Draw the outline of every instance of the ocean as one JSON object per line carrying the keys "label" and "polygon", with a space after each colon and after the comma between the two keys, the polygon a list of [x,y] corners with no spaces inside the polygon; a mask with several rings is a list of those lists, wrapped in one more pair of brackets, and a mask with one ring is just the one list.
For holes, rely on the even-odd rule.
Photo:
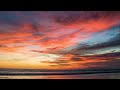
{"label": "ocean", "polygon": [[120,73],[111,73],[107,74],[109,73],[106,73],[102,74],[86,74],[82,75],[84,74],[80,75],[0,75],[0,79],[120,79]]}
{"label": "ocean", "polygon": [[86,70],[70,71],[48,71],[32,70],[14,70],[10,69],[12,70],[6,69],[0,69],[0,79],[120,79],[120,70],[115,70],[117,69],[113,70]]}

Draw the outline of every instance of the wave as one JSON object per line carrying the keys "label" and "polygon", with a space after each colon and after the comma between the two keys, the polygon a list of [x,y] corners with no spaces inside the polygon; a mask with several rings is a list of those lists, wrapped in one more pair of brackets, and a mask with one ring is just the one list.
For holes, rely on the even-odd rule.
{"label": "wave", "polygon": [[54,71],[55,70],[50,70],[44,71],[46,70],[42,71],[44,70],[26,70],[22,69],[18,70],[14,69],[1,69],[0,71],[0,75],[73,75],[88,74],[95,74],[110,73],[120,73],[120,69],[103,69],[89,70],[60,70]]}

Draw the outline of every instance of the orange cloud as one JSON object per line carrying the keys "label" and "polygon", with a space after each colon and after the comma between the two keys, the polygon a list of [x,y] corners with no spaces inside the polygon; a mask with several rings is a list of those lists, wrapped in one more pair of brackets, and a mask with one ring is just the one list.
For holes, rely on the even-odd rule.
{"label": "orange cloud", "polygon": [[[33,45],[37,45],[46,48],[57,48],[53,50],[60,50],[64,48],[69,47],[79,42],[76,41],[79,39],[79,41],[89,38],[95,33],[101,31],[107,30],[107,28],[108,28],[116,24],[117,24],[118,20],[114,19],[103,19],[101,18],[97,20],[88,20],[90,21],[84,20],[83,22],[79,22],[79,21],[75,23],[74,22],[70,24],[66,25],[62,25],[62,26],[57,25],[51,26],[51,32],[47,32],[44,30],[48,28],[42,28],[38,26],[37,28],[38,32],[34,29],[32,24],[20,22],[22,23],[20,25],[16,27],[16,30],[12,30],[15,32],[5,33],[1,33],[0,36],[1,37],[0,44],[13,44],[17,43],[26,44],[28,46]],[[34,35],[34,33],[37,33],[40,32],[44,33],[44,35]],[[71,33],[68,32],[71,31],[72,30],[78,30],[76,31]],[[47,40],[43,41],[40,39],[45,39],[43,38],[48,38]],[[67,33],[65,34],[64,35],[64,30],[67,30],[65,31],[69,33],[67,35]],[[52,30],[52,28],[57,28],[57,30]],[[32,40],[34,40],[34,42],[28,42]],[[48,53],[50,49],[49,50],[47,49]],[[55,36],[55,38],[52,37]],[[61,33],[62,31],[63,33]],[[14,47],[16,47],[15,45]]]}

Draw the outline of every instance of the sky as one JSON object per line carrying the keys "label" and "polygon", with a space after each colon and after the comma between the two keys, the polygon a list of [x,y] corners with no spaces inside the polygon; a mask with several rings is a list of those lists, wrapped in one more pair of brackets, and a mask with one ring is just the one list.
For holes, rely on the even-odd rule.
{"label": "sky", "polygon": [[31,69],[50,69],[63,70],[68,69],[66,70],[76,69],[103,68],[116,69],[120,68],[120,11],[0,11],[0,68],[8,68]]}

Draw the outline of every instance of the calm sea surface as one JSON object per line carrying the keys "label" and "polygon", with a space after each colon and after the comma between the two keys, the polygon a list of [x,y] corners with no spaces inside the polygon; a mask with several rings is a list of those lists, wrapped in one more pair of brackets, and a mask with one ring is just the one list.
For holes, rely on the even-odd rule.
{"label": "calm sea surface", "polygon": [[89,74],[75,75],[0,75],[0,79],[120,79],[120,73],[105,73],[103,74]]}

